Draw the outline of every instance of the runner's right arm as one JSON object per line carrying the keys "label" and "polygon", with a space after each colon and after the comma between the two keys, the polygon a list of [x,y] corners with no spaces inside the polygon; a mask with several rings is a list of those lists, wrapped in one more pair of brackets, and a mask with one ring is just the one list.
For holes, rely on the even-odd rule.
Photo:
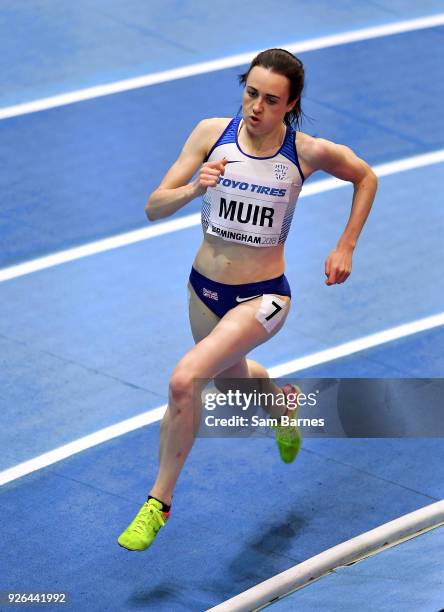
{"label": "runner's right arm", "polygon": [[[202,163],[211,145],[211,138],[214,132],[214,120],[208,119],[199,122],[188,138],[178,158],[168,171],[157,189],[152,192],[145,207],[147,218],[152,221],[170,216],[195,198],[204,194],[208,186],[215,186],[218,176],[223,173],[227,160]],[[201,168],[198,177],[192,183],[188,183],[200,166]]]}

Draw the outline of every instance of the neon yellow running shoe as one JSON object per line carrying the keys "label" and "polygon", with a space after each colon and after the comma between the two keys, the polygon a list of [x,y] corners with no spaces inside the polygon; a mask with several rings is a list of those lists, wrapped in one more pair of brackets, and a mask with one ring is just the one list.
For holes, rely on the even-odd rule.
{"label": "neon yellow running shoe", "polygon": [[142,551],[148,548],[152,543],[158,532],[165,524],[168,518],[169,513],[162,512],[162,504],[151,497],[148,502],[145,502],[134,519],[124,532],[118,537],[118,544],[127,549],[133,551]]}
{"label": "neon yellow running shoe", "polygon": [[[288,464],[294,461],[301,447],[302,441],[302,437],[299,429],[297,425],[291,424],[291,420],[297,419],[297,407],[289,414],[290,424],[286,425],[278,425],[275,427],[276,431],[276,441],[282,461]],[[298,386],[286,384],[282,389],[283,393],[287,396],[290,393],[295,393],[296,397],[301,391]]]}

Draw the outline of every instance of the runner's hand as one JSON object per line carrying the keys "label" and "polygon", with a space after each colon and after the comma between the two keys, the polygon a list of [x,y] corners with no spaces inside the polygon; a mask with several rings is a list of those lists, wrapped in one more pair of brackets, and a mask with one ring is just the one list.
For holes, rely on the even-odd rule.
{"label": "runner's hand", "polygon": [[327,258],[325,264],[325,272],[326,278],[325,282],[327,285],[340,284],[346,281],[352,271],[352,249],[334,249]]}
{"label": "runner's hand", "polygon": [[196,196],[204,195],[208,187],[215,187],[219,176],[224,175],[225,167],[228,161],[225,157],[224,159],[216,161],[207,162],[202,165],[199,171],[199,176],[193,183],[196,190]]}

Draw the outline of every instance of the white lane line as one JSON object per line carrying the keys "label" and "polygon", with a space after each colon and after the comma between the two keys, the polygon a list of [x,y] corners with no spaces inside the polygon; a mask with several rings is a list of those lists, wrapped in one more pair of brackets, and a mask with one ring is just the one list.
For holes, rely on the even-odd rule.
{"label": "white lane line", "polygon": [[[56,463],[71,456],[152,423],[161,419],[167,406],[163,405],[146,412],[103,429],[0,472],[0,486],[1,486]],[[428,330],[444,325],[444,312],[438,314],[395,327],[336,346],[326,350],[302,357],[268,369],[270,377],[277,378],[348,355],[423,331]]]}
{"label": "white lane line", "polygon": [[132,244],[193,226],[197,226],[200,222],[200,212],[190,215],[144,228],[117,235],[77,247],[75,247],[6,268],[0,269],[0,282],[9,280],[72,261]]}
{"label": "white lane line", "polygon": [[137,429],[160,420],[161,420],[167,405],[162,405],[151,410],[98,431],[52,450],[30,460],[21,463],[13,467],[0,472],[0,486],[18,479],[23,476],[44,468],[93,447]]}
{"label": "white lane line", "polygon": [[[241,65],[248,64],[261,49],[226,57],[141,76],[78,90],[0,109],[0,119],[5,119],[71,104],[87,100],[170,81],[216,71]],[[379,26],[348,31],[333,35],[320,37],[297,42],[277,44],[276,46],[284,48],[295,54],[387,36],[444,25],[444,12],[435,15],[391,23]]]}
{"label": "white lane line", "polygon": [[[122,247],[159,236],[195,226],[200,224],[200,212],[169,221],[156,223],[149,227],[136,230],[65,250],[8,267],[0,269],[0,282],[6,281],[92,255]],[[376,174],[381,177],[443,162],[444,158],[444,149],[383,164],[373,168]],[[300,197],[306,197],[350,185],[350,183],[334,178],[330,178],[314,182],[304,187]]]}
{"label": "white lane line", "polygon": [[318,352],[290,361],[278,366],[273,367],[268,370],[270,377],[277,378],[318,365],[387,343],[396,340],[407,337],[416,333],[426,331],[444,325],[444,312],[398,326],[341,344],[329,349]]}

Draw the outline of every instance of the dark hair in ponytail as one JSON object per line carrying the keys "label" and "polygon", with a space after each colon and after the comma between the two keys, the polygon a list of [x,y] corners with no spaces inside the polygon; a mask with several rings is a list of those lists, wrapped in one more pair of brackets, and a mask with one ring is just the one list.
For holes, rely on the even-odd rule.
{"label": "dark hair in ponytail", "polygon": [[286,125],[291,125],[297,129],[300,129],[300,124],[303,113],[301,107],[301,97],[304,85],[304,80],[305,76],[303,64],[298,58],[291,53],[283,49],[273,48],[261,52],[253,59],[247,72],[243,74],[239,75],[239,83],[245,86],[248,76],[254,66],[261,66],[288,78],[290,84],[289,103],[297,99],[297,101],[293,109],[285,115],[284,121]]}

